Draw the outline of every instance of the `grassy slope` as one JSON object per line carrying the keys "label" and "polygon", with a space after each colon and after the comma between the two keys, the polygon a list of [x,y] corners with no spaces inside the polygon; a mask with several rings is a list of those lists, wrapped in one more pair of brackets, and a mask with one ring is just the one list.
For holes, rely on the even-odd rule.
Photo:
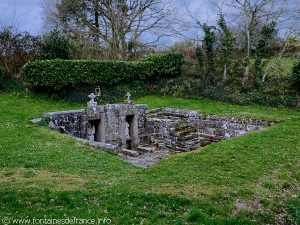
{"label": "grassy slope", "polygon": [[66,216],[81,218],[111,218],[113,224],[185,224],[193,223],[212,224],[232,224],[273,223],[285,220],[292,224],[296,222],[296,213],[300,214],[300,112],[286,109],[277,109],[254,106],[237,106],[205,100],[198,101],[150,96],[139,100],[140,103],[148,103],[150,108],[163,106],[198,109],[206,113],[238,115],[253,118],[263,118],[280,121],[277,125],[259,132],[254,132],[241,137],[211,145],[194,152],[175,155],[163,160],[158,164],[149,169],[141,169],[120,160],[115,156],[79,143],[54,131],[30,124],[28,120],[40,116],[43,112],[79,108],[83,106],[60,103],[29,95],[17,94],[0,94],[0,218],[4,216],[15,217],[49,217],[58,218]]}
{"label": "grassy slope", "polygon": [[266,66],[266,70],[271,69],[274,76],[285,76],[290,77],[292,73],[292,70],[294,66],[298,61],[299,63],[299,58],[295,57],[284,57],[280,59],[274,59],[270,60]]}
{"label": "grassy slope", "polygon": [[[292,71],[293,68],[295,64],[299,62],[299,57],[284,57],[282,58],[278,58],[280,59],[274,58],[265,60],[263,61],[267,64],[264,66],[264,70],[266,71],[270,70],[273,72],[268,75],[270,76],[276,76],[287,77],[291,77]],[[251,59],[251,63],[253,66],[254,68],[255,58]]]}

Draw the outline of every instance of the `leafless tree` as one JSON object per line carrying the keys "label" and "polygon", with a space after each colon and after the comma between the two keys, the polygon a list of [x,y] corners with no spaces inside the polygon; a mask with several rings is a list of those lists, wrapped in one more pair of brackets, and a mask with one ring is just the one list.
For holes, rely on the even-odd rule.
{"label": "leafless tree", "polygon": [[170,35],[170,31],[175,8],[173,4],[164,0],[56,0],[55,4],[46,2],[45,9],[45,22],[48,26],[58,28],[62,30],[66,33],[72,36],[80,36],[80,38],[87,39],[99,45],[104,46],[109,48],[113,57],[119,59],[127,59],[130,52],[134,51],[139,43],[150,44],[158,41],[165,36]]}
{"label": "leafless tree", "polygon": [[232,0],[227,6],[232,7],[237,11],[237,15],[242,19],[242,35],[244,40],[243,44],[244,50],[244,73],[242,81],[242,88],[246,89],[250,74],[250,62],[251,46],[255,44],[255,40],[259,40],[260,30],[263,24],[268,24],[271,22],[275,22],[279,24],[287,19],[288,11],[288,0]]}

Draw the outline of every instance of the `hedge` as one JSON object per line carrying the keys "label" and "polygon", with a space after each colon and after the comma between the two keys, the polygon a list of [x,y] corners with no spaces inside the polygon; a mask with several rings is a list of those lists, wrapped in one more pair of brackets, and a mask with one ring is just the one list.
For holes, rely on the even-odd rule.
{"label": "hedge", "polygon": [[153,74],[154,66],[154,62],[134,62],[112,61],[79,60],[58,60],[53,60],[35,61],[25,64],[21,72],[22,80],[33,87],[45,87],[52,88],[56,90],[59,90],[64,87],[73,87],[86,84],[99,84],[106,86],[114,85],[123,82],[129,82],[133,80],[145,80],[150,78]]}
{"label": "hedge", "polygon": [[[99,104],[115,103],[119,103],[124,101],[125,97],[125,93],[130,92],[132,99],[136,99],[150,94],[160,94],[156,91],[159,86],[156,81],[154,84],[153,81],[141,81],[137,80],[131,82],[123,83],[111,86],[110,87],[106,86],[101,86],[101,97],[97,99]],[[75,88],[70,89],[66,91],[64,90],[59,92],[51,96],[55,98],[55,99],[59,99],[68,102],[77,102],[84,103],[89,101],[88,95],[93,92],[94,92],[95,86],[98,86],[98,83],[93,85],[82,85]]]}
{"label": "hedge", "polygon": [[154,54],[150,54],[143,57],[142,61],[147,62],[153,62],[154,64],[154,70],[155,78],[159,79],[165,77],[174,77],[178,75],[184,62],[184,59],[182,54],[178,53],[152,53]]}
{"label": "hedge", "polygon": [[74,87],[87,84],[101,84],[101,86],[109,86],[136,80],[150,80],[165,77],[174,77],[179,74],[183,61],[183,57],[181,54],[171,53],[167,53],[163,54],[151,54],[145,57],[140,61],[127,62],[121,61],[107,61],[85,60],[63,60],[59,59],[53,60],[49,60],[35,61],[25,64],[21,71],[21,79],[32,87],[46,87],[52,89],[59,90],[65,87]]}

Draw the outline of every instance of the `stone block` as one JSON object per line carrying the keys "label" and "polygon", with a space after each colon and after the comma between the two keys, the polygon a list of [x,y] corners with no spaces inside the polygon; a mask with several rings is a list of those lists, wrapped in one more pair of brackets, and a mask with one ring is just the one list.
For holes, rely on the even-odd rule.
{"label": "stone block", "polygon": [[130,150],[126,149],[122,149],[120,153],[127,156],[135,157],[139,156],[139,152],[137,151]]}

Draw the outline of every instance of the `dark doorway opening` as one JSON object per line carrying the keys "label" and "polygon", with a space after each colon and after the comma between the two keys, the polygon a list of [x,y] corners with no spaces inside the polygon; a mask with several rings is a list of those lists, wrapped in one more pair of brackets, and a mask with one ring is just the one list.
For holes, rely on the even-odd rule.
{"label": "dark doorway opening", "polygon": [[95,127],[94,141],[99,142],[101,141],[101,120],[99,119],[95,120],[90,120],[89,123],[90,127]]}

